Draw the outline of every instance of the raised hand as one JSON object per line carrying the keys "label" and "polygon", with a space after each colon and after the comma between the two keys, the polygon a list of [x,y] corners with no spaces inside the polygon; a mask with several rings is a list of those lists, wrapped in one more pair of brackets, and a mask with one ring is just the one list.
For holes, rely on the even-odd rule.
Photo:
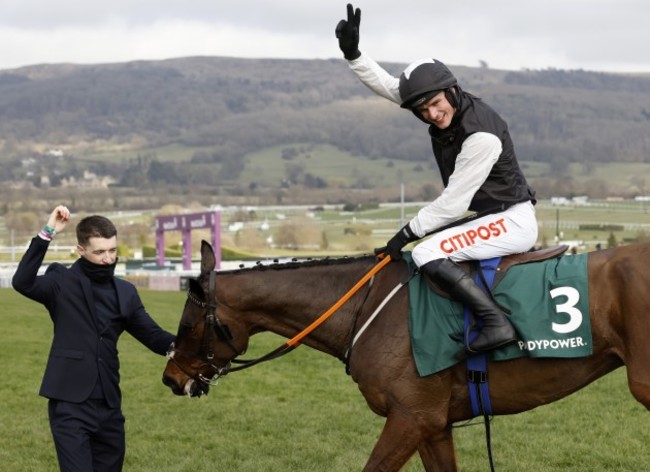
{"label": "raised hand", "polygon": [[335,29],[335,34],[339,42],[339,47],[343,53],[345,58],[349,60],[357,59],[361,54],[358,48],[359,44],[359,33],[361,17],[361,10],[358,8],[355,10],[352,4],[347,4],[347,20],[344,19],[340,20]]}
{"label": "raised hand", "polygon": [[57,232],[59,232],[65,228],[70,219],[70,212],[68,208],[63,205],[59,205],[53,210],[48,219],[47,225],[51,228]]}

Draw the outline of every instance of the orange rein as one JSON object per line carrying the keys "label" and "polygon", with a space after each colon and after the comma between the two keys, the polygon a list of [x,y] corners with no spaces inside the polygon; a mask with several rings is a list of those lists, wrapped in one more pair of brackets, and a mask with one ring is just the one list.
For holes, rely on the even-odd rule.
{"label": "orange rein", "polygon": [[388,263],[391,261],[390,255],[386,255],[374,266],[343,296],[331,307],[318,318],[303,330],[291,339],[286,342],[285,345],[295,347],[299,344],[300,340],[312,332],[324,322],[344,304],[366,283],[380,270]]}
{"label": "orange rein", "polygon": [[345,303],[366,283],[391,260],[389,255],[380,256],[380,261],[374,266],[344,295],[330,308],[302,331],[273,351],[261,357],[251,360],[241,360],[233,359],[232,362],[242,364],[236,367],[231,367],[229,362],[226,367],[217,370],[218,378],[230,372],[242,370],[262,362],[274,359],[291,351],[297,347],[302,339],[313,331],[323,323]]}

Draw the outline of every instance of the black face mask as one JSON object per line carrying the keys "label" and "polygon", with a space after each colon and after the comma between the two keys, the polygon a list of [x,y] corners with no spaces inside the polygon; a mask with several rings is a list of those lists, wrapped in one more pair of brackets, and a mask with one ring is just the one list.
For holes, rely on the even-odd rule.
{"label": "black face mask", "polygon": [[80,257],[79,262],[81,268],[85,275],[92,281],[98,283],[107,283],[111,281],[114,276],[115,266],[116,268],[117,260],[112,264],[108,265],[100,264],[96,264],[83,257]]}

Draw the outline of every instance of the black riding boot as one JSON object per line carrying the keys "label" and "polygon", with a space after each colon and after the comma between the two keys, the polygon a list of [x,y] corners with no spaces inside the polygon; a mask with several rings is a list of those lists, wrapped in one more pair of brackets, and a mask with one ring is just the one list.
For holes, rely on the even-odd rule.
{"label": "black riding boot", "polygon": [[468,305],[475,315],[482,320],[483,325],[477,338],[465,348],[470,352],[478,352],[487,351],[508,344],[517,340],[516,333],[504,310],[495,303],[493,299],[476,284],[459,266],[449,259],[437,259],[422,266],[421,269],[432,277],[443,289],[447,290],[452,297],[459,301]]}

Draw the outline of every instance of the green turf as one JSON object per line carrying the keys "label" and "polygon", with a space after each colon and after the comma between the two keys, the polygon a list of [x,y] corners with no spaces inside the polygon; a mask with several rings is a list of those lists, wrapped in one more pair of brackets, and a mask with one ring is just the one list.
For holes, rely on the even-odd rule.
{"label": "green turf", "polygon": [[[244,472],[303,471],[361,471],[384,421],[371,412],[339,361],[303,346],[283,358],[225,377],[205,398],[191,399],[175,396],[160,382],[166,359],[153,355],[126,333],[119,342],[127,435],[125,471],[152,472],[211,470]],[[494,418],[491,427],[495,462],[498,472],[530,470],[539,472],[650,471],[650,418],[627,391],[624,369],[620,369],[564,400],[519,415]],[[0,384],[0,471],[58,471],[47,421],[46,400],[37,395],[51,337],[51,323],[44,309],[9,289],[0,289],[2,350],[0,366],[4,381]],[[483,427],[479,422],[474,426],[456,429],[456,442],[460,471],[488,471]],[[184,293],[141,291],[145,306],[164,328],[175,332],[184,302]],[[273,334],[254,336],[248,356],[252,357],[270,351],[284,341]],[[423,471],[416,457],[406,466],[405,471]]]}

